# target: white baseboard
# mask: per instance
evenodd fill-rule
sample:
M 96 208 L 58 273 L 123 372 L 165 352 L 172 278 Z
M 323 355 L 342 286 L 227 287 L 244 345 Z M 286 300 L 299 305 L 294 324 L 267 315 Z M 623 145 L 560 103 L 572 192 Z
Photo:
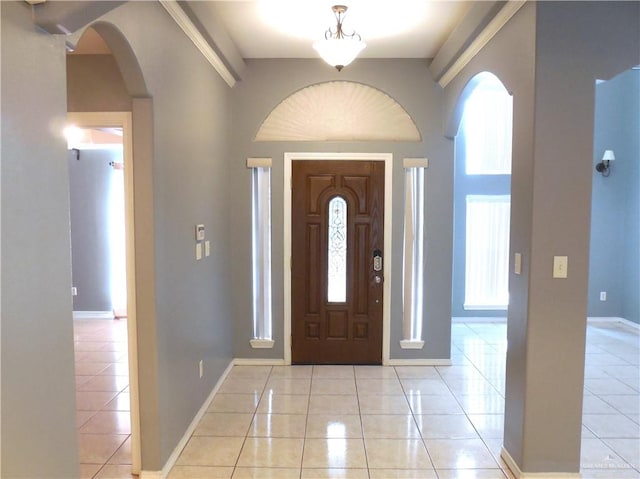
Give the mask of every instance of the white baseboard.
M 234 365 L 243 366 L 282 366 L 287 365 L 284 359 L 275 359 L 253 358 L 235 358 L 233 362 Z
M 168 475 L 178 459 L 182 451 L 191 437 L 198 424 L 206 412 L 215 395 L 230 372 L 235 362 L 232 360 L 224 371 L 219 379 L 195 416 L 179 442 L 172 453 L 167 460 L 161 471 L 141 471 L 140 475 L 140 479 L 165 479 Z
M 587 322 L 592 324 L 605 323 L 620 323 L 631 328 L 636 330 L 640 330 L 640 324 L 634 322 L 620 317 L 588 317 Z
M 581 479 L 582 475 L 580 472 L 574 473 L 550 472 L 536 473 L 525 472 L 521 471 L 515 460 L 514 460 L 506 449 L 502 447 L 500 456 L 517 479 Z
M 73 311 L 73 320 L 99 319 L 114 319 L 113 311 Z
M 389 359 L 383 364 L 386 366 L 451 366 L 452 364 L 451 359 Z

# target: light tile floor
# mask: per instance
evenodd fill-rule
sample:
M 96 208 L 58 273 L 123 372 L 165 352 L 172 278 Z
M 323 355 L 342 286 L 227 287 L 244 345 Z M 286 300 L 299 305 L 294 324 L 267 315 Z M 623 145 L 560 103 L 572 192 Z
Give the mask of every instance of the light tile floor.
M 503 479 L 512 477 L 499 457 L 502 443 L 506 325 L 498 323 L 454 323 L 452 330 L 452 367 L 252 366 L 235 366 L 220 388 L 170 474 L 169 479 L 262 478 L 303 479 L 338 478 Z M 640 479 L 640 336 L 638 331 L 619 324 L 589 324 L 585 376 L 581 471 L 584 479 Z M 84 376 L 120 376 L 126 363 L 125 321 L 101 338 L 78 323 L 76 333 L 78 385 L 113 391 L 90 391 L 112 395 L 84 396 L 79 389 L 79 421 L 84 477 L 129 478 L 128 428 L 123 416 L 99 414 L 124 408 L 126 390 L 118 380 L 93 379 Z M 121 354 L 107 357 L 81 353 L 102 352 L 112 349 Z
M 127 320 L 74 320 L 77 421 L 81 479 L 110 479 L 131 478 L 130 410 L 128 389 L 129 377 L 127 358 Z

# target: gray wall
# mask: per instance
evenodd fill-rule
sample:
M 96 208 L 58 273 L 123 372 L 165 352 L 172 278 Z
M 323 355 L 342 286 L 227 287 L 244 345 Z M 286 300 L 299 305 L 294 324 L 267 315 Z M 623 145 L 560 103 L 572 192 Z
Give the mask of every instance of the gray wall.
M 640 322 L 640 250 L 640 199 L 639 195 L 640 171 L 640 70 L 630 70 L 596 86 L 594 142 L 594 165 L 601 160 L 604 149 L 614 149 L 617 160 L 612 163 L 612 171 L 609 177 L 603 177 L 594 170 L 592 199 L 591 244 L 589 279 L 588 316 L 622 317 L 631 321 Z M 604 303 L 599 299 L 601 291 L 607 291 L 607 299 Z
M 231 112 L 230 89 L 161 6 L 154 2 L 129 2 L 99 19 L 112 23 L 124 34 L 136 56 L 153 102 L 153 186 L 156 289 L 155 301 L 157 312 L 155 324 L 149 324 L 149 330 L 138 330 L 138 336 L 153 335 L 157 349 L 157 435 L 147 439 L 143 430 L 143 470 L 157 470 L 162 467 L 218 379 L 233 357 L 229 270 L 230 238 L 228 228 L 228 178 L 227 167 Z M 200 261 L 195 260 L 194 226 L 200 223 L 205 224 L 207 237 L 211 242 L 211 256 Z M 198 378 L 198 361 L 204 360 L 204 379 Z M 155 358 L 143 358 L 150 362 Z
M 136 185 L 153 180 L 153 218 L 139 217 L 135 226 L 153 224 L 153 241 L 141 246 L 156 253 L 154 263 L 138 272 L 154 271 L 158 274 L 139 281 L 156 285 L 155 295 L 143 298 L 153 303 L 158 315 L 138 317 L 141 383 L 152 385 L 144 388 L 142 446 L 143 470 L 160 470 L 233 356 L 230 293 L 227 168 L 231 110 L 229 89 L 158 2 L 128 2 L 99 19 L 112 24 L 123 33 L 136 56 L 152 100 L 136 98 L 132 108 L 150 116 L 150 124 L 138 123 L 134 114 L 134 138 L 143 132 L 152 144 L 137 172 L 148 171 L 148 176 L 136 178 Z M 69 221 L 69 192 L 65 143 L 61 133 L 67 111 L 64 38 L 38 32 L 31 22 L 30 9 L 23 3 L 2 2 L 2 220 L 3 224 L 2 259 L 2 408 L 3 477 L 78 477 L 75 429 Z M 205 223 L 212 248 L 210 258 L 195 262 L 194 224 Z M 198 361 L 204 359 L 204 379 L 198 378 Z M 78 112 L 91 107 L 74 104 Z M 122 71 L 124 78 L 131 78 L 131 71 Z
M 78 476 L 73 345 L 69 227 L 69 196 L 65 141 L 61 133 L 66 113 L 64 39 L 37 32 L 31 21 L 30 8 L 23 2 L 1 2 L 1 70 L 2 126 L 1 136 L 2 280 L 1 394 L 2 478 L 53 478 L 68 479 Z
M 590 2 L 541 2 L 526 4 L 447 88 L 448 112 L 456 112 L 456 103 L 467 81 L 480 71 L 489 69 L 500 78 L 514 97 L 514 125 L 511 216 L 511 251 L 523 253 L 523 270 L 521 275 L 510 274 L 510 302 L 508 314 L 508 337 L 504 445 L 521 470 L 527 472 L 577 472 L 579 468 L 581 414 L 589 244 L 589 229 L 592 167 L 594 78 L 607 78 L 638 62 L 637 25 L 640 11 L 638 3 Z M 569 255 L 569 277 L 563 280 L 551 279 L 553 255 Z M 548 398 L 549 387 L 554 389 L 553 401 Z M 448 126 L 452 132 L 455 122 L 451 121 Z
M 265 357 L 282 359 L 283 353 L 283 156 L 285 152 L 389 152 L 393 154 L 393 200 L 392 251 L 393 269 L 391 291 L 391 358 L 448 358 L 450 349 L 451 262 L 452 237 L 453 143 L 442 136 L 441 120 L 443 103 L 442 90 L 433 81 L 424 60 L 369 60 L 359 59 L 339 73 L 320 60 L 248 60 L 243 79 L 233 90 L 233 152 L 230 163 L 230 182 L 234 205 L 229 229 L 235 245 L 232 251 L 232 290 L 235 322 L 234 349 L 236 357 L 247 358 Z M 360 82 L 382 90 L 400 103 L 413 118 L 422 136 L 422 142 L 372 142 L 252 142 L 262 122 L 274 107 L 290 95 L 307 86 L 332 80 L 344 80 Z M 426 279 L 424 288 L 425 302 L 423 329 L 425 348 L 420 351 L 401 350 L 399 344 L 402 334 L 402 294 L 401 287 L 404 187 L 402 160 L 406 157 L 428 157 L 430 162 L 426 177 Z M 272 157 L 272 244 L 273 322 L 275 345 L 273 350 L 252 350 L 248 342 L 252 338 L 251 285 L 251 206 L 250 172 L 245 166 L 246 157 Z
M 66 56 L 67 72 L 68 111 L 72 112 L 81 111 L 131 111 L 132 105 L 131 99 L 121 75 L 115 59 L 112 55 L 93 55 L 78 54 Z
M 77 289 L 77 295 L 73 299 L 73 311 L 112 311 L 111 284 L 111 266 L 109 222 L 109 205 L 111 184 L 114 179 L 113 169 L 108 163 L 113 162 L 123 163 L 122 150 L 106 149 L 104 150 L 81 150 L 80 159 L 76 159 L 76 154 L 70 150 L 68 157 L 72 264 L 72 283 Z

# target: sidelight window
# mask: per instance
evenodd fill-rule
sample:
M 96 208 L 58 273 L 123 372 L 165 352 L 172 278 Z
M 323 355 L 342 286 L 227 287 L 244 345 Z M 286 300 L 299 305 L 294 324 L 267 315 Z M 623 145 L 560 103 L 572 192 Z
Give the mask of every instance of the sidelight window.
M 427 159 L 404 159 L 405 175 L 404 246 L 403 283 L 403 339 L 400 343 L 403 349 L 419 349 L 423 347 L 422 332 L 424 297 L 423 291 L 424 273 L 424 222 L 425 170 L 428 164 Z
M 273 348 L 272 331 L 272 310 L 271 271 L 271 158 L 248 158 L 247 167 L 251 169 L 252 179 L 252 246 L 253 336 L 251 342 L 252 348 Z
M 347 270 L 347 204 L 343 197 L 336 196 L 329 202 L 328 215 L 328 250 L 327 273 L 327 301 L 335 303 L 346 302 Z

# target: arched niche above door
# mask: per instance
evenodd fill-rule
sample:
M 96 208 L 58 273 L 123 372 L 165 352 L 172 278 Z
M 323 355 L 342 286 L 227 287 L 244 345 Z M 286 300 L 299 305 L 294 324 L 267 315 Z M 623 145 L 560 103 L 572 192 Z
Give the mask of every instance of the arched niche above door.
M 273 109 L 262 124 L 254 141 L 421 141 L 421 136 L 412 118 L 402 106 L 387 94 L 377 89 L 360 83 L 344 81 L 332 81 L 307 87 L 289 96 Z

